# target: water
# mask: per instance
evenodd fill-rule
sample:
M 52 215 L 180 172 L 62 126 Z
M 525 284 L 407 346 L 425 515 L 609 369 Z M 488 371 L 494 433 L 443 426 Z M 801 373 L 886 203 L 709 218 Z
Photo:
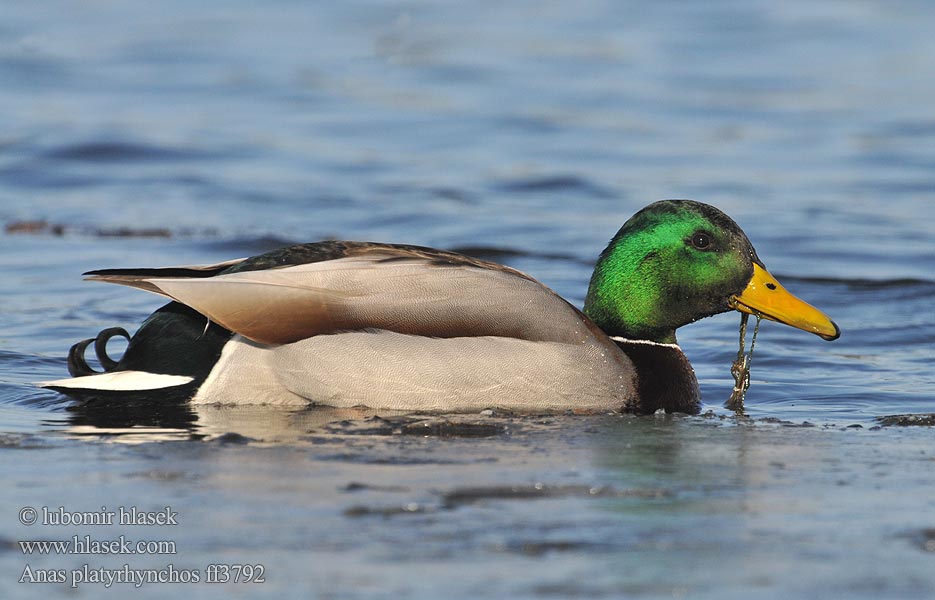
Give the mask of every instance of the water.
M 929 428 L 875 428 L 880 415 L 935 412 L 935 318 L 935 116 L 933 8 L 924 2 L 756 3 L 722 0 L 703 3 L 626 2 L 455 4 L 429 3 L 223 3 L 5 3 L 0 31 L 0 223 L 46 222 L 37 231 L 0 234 L 0 452 L 4 477 L 0 530 L 3 597 L 99 596 L 103 585 L 17 584 L 26 563 L 50 568 L 190 565 L 237 561 L 266 564 L 266 584 L 178 586 L 196 598 L 235 593 L 325 597 L 750 597 L 796 597 L 820 588 L 842 598 L 935 596 L 931 565 L 935 465 Z M 68 345 L 113 324 L 132 329 L 161 302 L 145 293 L 81 282 L 80 273 L 93 268 L 205 263 L 254 254 L 287 243 L 337 237 L 469 249 L 528 272 L 580 306 L 594 259 L 623 221 L 642 206 L 663 197 L 689 197 L 717 205 L 740 223 L 771 270 L 790 290 L 833 315 L 844 335 L 832 343 L 768 322 L 758 338 L 747 405 L 753 424 L 725 418 L 739 317 L 725 314 L 679 330 L 679 340 L 695 367 L 711 417 L 684 418 L 471 416 L 484 436 L 428 428 L 428 436 L 399 434 L 410 417 L 325 411 L 77 409 L 29 382 L 64 377 Z M 171 504 L 184 520 L 178 528 L 59 530 L 16 523 L 18 508 L 44 505 L 79 510 L 138 505 L 153 511 Z M 175 556 L 25 558 L 12 541 L 123 534 L 178 541 Z M 173 587 L 153 583 L 139 591 L 157 598 Z M 449 504 L 467 489 L 477 501 Z

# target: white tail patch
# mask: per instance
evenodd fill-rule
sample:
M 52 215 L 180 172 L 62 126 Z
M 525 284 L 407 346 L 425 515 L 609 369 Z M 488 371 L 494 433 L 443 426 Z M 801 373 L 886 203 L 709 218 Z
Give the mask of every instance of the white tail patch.
M 191 382 L 193 378 L 188 376 L 170 375 L 127 370 L 52 381 L 38 382 L 37 386 L 49 388 L 62 388 L 82 390 L 117 391 L 140 391 L 162 389 L 184 385 Z

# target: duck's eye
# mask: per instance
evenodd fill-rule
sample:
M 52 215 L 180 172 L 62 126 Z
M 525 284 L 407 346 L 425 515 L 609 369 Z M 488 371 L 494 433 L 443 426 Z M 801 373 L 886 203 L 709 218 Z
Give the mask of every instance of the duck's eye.
M 690 242 L 695 249 L 702 250 L 707 250 L 711 248 L 712 244 L 712 240 L 709 234 L 702 232 L 697 232 L 692 235 Z

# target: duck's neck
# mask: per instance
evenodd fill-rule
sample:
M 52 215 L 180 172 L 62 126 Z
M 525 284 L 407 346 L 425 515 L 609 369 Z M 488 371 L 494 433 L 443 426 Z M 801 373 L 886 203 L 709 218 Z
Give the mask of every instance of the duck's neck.
M 664 344 L 613 337 L 612 339 L 633 363 L 637 378 L 637 392 L 638 404 L 629 408 L 634 412 L 641 414 L 650 414 L 663 408 L 667 413 L 678 412 L 696 414 L 701 411 L 701 402 L 699 386 L 693 369 L 687 358 L 678 346 L 671 344 Z
M 632 362 L 637 376 L 637 405 L 631 407 L 632 411 L 641 414 L 650 414 L 662 408 L 667 412 L 699 413 L 701 407 L 699 386 L 693 370 L 687 358 L 676 343 L 675 329 L 662 324 L 654 317 L 654 306 L 658 306 L 652 286 L 647 284 L 636 270 L 623 275 L 617 270 L 596 268 L 584 307 L 585 315 L 611 337 Z M 611 288 L 614 293 L 606 293 Z

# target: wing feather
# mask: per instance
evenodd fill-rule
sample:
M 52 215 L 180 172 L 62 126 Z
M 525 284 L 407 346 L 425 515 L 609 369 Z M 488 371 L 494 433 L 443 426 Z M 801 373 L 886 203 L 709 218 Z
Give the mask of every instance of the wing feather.
M 118 269 L 104 269 L 91 271 L 84 273 L 85 280 L 108 282 L 133 287 L 154 293 L 165 295 L 157 287 L 150 284 L 149 280 L 155 278 L 181 277 L 190 278 L 201 278 L 212 277 L 235 265 L 239 264 L 246 260 L 245 257 L 208 265 L 198 265 L 152 268 Z
M 257 343 L 284 344 L 322 334 L 368 329 L 383 329 L 400 333 L 443 338 L 481 336 L 499 336 L 538 341 L 579 342 L 592 341 L 599 330 L 576 309 L 536 280 L 509 268 L 439 251 L 436 255 L 425 249 L 382 247 L 368 244 L 334 259 L 255 270 L 233 270 L 206 276 L 164 271 L 168 276 L 95 272 L 92 278 L 135 287 L 167 296 L 190 307 L 223 326 Z

